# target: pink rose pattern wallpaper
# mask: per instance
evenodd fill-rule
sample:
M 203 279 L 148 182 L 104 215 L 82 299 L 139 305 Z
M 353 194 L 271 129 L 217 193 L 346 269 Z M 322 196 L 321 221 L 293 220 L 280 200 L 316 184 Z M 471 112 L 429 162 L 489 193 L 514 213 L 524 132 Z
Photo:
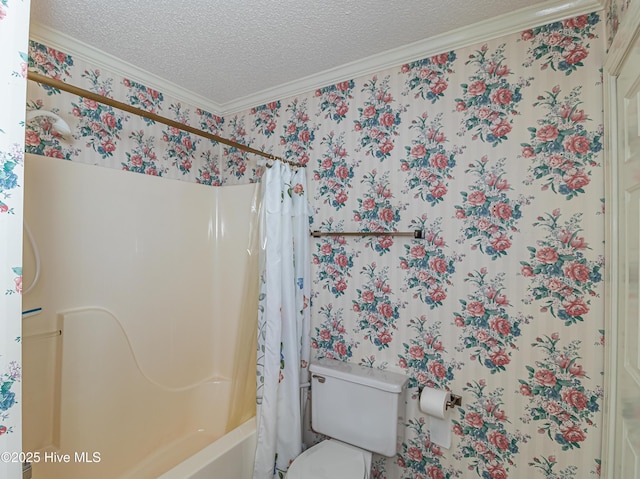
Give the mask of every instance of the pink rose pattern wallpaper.
M 610 47 L 619 28 L 621 19 L 629 7 L 631 0 L 607 0 L 605 3 L 605 9 L 607 33 L 607 47 Z
M 3 86 L 0 90 L 0 190 L 0 287 L 0 378 L 0 452 L 20 452 L 22 448 L 21 419 L 21 385 L 22 373 L 21 352 L 22 306 L 21 302 L 22 286 L 22 234 L 25 133 L 25 112 L 28 48 L 29 2 L 10 0 L 0 0 L 0 74 Z M 0 462 L 0 477 L 19 477 L 22 464 L 5 461 Z
M 311 238 L 313 284 L 311 342 L 313 355 L 407 373 L 411 400 L 414 404 L 421 386 L 431 386 L 462 394 L 463 406 L 453 411 L 453 438 L 450 450 L 432 443 L 424 417 L 410 406 L 401 449 L 395 458 L 374 457 L 373 476 L 379 479 L 559 477 L 577 479 L 599 476 L 603 402 L 604 254 L 603 86 L 602 75 L 606 44 L 604 21 L 610 21 L 611 10 L 583 15 L 441 54 L 269 103 L 222 118 L 126 78 L 118 78 L 46 46 L 31 42 L 29 68 L 306 165 L 309 182 L 313 230 L 337 232 L 422 231 L 423 239 L 386 236 Z M 28 109 L 49 109 L 72 121 L 73 140 L 62 139 L 43 118 L 26 124 L 27 152 L 214 186 L 260 181 L 261 171 L 251 154 L 125 114 L 52 89 L 29 85 Z

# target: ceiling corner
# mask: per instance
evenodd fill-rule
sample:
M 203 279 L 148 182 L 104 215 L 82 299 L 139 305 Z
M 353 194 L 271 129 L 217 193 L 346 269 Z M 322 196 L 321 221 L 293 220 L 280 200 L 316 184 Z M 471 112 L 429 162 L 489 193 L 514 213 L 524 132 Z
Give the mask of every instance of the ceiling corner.
M 31 21 L 29 39 L 63 52 L 86 62 L 92 66 L 102 68 L 112 73 L 134 81 L 172 97 L 179 101 L 183 101 L 208 112 L 222 117 L 222 107 L 218 104 L 207 98 L 184 89 L 184 88 L 143 69 L 84 43 L 61 32 L 39 23 Z

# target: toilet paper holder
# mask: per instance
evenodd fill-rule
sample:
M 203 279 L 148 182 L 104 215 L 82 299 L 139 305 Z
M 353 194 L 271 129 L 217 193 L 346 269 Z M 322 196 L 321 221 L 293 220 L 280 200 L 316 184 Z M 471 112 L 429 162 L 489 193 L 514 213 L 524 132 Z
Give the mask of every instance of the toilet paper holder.
M 459 395 L 453 393 L 449 393 L 449 399 L 445 404 L 445 409 L 452 409 L 456 406 L 461 406 L 462 404 L 462 397 Z M 422 394 L 424 387 L 419 387 L 418 390 L 418 397 Z

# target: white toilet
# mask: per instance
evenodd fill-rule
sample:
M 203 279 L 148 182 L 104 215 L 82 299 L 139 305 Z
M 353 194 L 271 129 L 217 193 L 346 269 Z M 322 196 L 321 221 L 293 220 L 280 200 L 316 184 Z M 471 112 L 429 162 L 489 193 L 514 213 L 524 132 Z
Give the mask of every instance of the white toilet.
M 312 386 L 311 415 L 313 431 L 331 437 L 308 449 L 296 458 L 288 469 L 287 479 L 370 479 L 372 452 L 391 457 L 396 454 L 402 442 L 408 377 L 404 375 L 335 360 L 322 359 L 310 364 Z

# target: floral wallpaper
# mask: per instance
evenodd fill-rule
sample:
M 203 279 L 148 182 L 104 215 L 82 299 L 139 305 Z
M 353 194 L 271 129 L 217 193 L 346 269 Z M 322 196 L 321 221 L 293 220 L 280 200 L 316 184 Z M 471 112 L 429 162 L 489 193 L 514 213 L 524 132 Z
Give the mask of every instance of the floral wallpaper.
M 312 355 L 389 369 L 408 375 L 412 402 L 401 449 L 395 458 L 374 457 L 373 477 L 411 479 L 530 477 L 576 479 L 599 476 L 602 427 L 604 350 L 604 204 L 602 68 L 605 58 L 609 10 L 566 19 L 318 89 L 296 97 L 277 100 L 222 118 L 183 102 L 34 42 L 30 45 L 29 68 L 304 164 L 313 207 L 312 228 L 323 231 L 422 231 L 423 239 L 384 236 L 316 238 L 312 240 Z M 62 138 L 44 116 L 26 124 L 26 150 L 47 156 L 217 186 L 259 181 L 261 173 L 253 157 L 241 151 L 125 114 L 62 92 L 30 84 L 27 108 L 53 110 L 72 124 L 72 138 Z M 463 396 L 463 404 L 453 412 L 453 441 L 449 450 L 432 443 L 425 420 L 414 405 L 421 386 L 445 388 Z
M 607 47 L 610 47 L 617 32 L 620 26 L 620 23 L 631 4 L 633 0 L 606 0 L 605 3 L 606 23 L 607 31 Z
M 601 72 L 605 52 L 604 21 L 600 12 L 571 18 L 407 64 L 280 101 L 280 108 L 268 110 L 277 128 L 269 137 L 256 127 L 248 136 L 253 144 L 277 154 L 295 145 L 296 159 L 306 165 L 314 211 L 312 228 L 324 231 L 422 231 L 424 238 L 327 236 L 313 239 L 312 345 L 314 357 L 326 357 L 407 373 L 412 401 L 417 399 L 419 386 L 447 389 L 462 395 L 464 404 L 453 412 L 453 443 L 449 450 L 432 443 L 424 416 L 411 406 L 401 450 L 395 458 L 374 458 L 374 477 L 411 479 L 532 477 L 578 479 L 599 476 L 603 402 L 604 252 L 603 90 Z M 224 120 L 255 124 L 263 109 L 257 108 Z M 227 177 L 224 182 L 231 185 L 250 178 Z
M 52 87 L 29 83 L 27 102 L 27 110 L 46 110 L 58 114 L 70 125 L 73 134 L 67 139 L 54 129 L 50 117 L 37 116 L 26 124 L 26 152 L 35 154 L 115 168 L 138 173 L 216 186 L 222 185 L 221 162 L 219 158 L 219 144 L 172 127 L 161 125 L 151 120 L 135 116 L 88 99 L 69 94 Z M 163 94 L 128 78 L 115 79 L 112 75 L 84 62 L 76 61 L 73 56 L 32 41 L 29 45 L 29 70 L 68 82 L 107 97 L 114 98 L 150 112 L 218 134 L 224 121 L 221 117 Z M 230 158 L 226 174 L 232 174 L 230 170 L 245 171 L 247 162 L 246 156 L 225 150 L 223 155 Z M 254 181 L 260 177 L 257 172 Z
M 3 87 L 0 91 L 0 102 L 3 106 L 0 112 L 0 247 L 2 251 L 0 257 L 0 452 L 20 452 L 22 448 L 21 423 L 21 391 L 20 387 L 21 373 L 21 305 L 22 279 L 22 202 L 24 143 L 24 130 L 29 8 L 29 1 L 0 0 L 0 41 L 3 46 L 0 52 L 0 75 L 3 79 Z M 8 461 L 0 461 L 0 476 L 10 478 L 21 478 L 21 464 Z

